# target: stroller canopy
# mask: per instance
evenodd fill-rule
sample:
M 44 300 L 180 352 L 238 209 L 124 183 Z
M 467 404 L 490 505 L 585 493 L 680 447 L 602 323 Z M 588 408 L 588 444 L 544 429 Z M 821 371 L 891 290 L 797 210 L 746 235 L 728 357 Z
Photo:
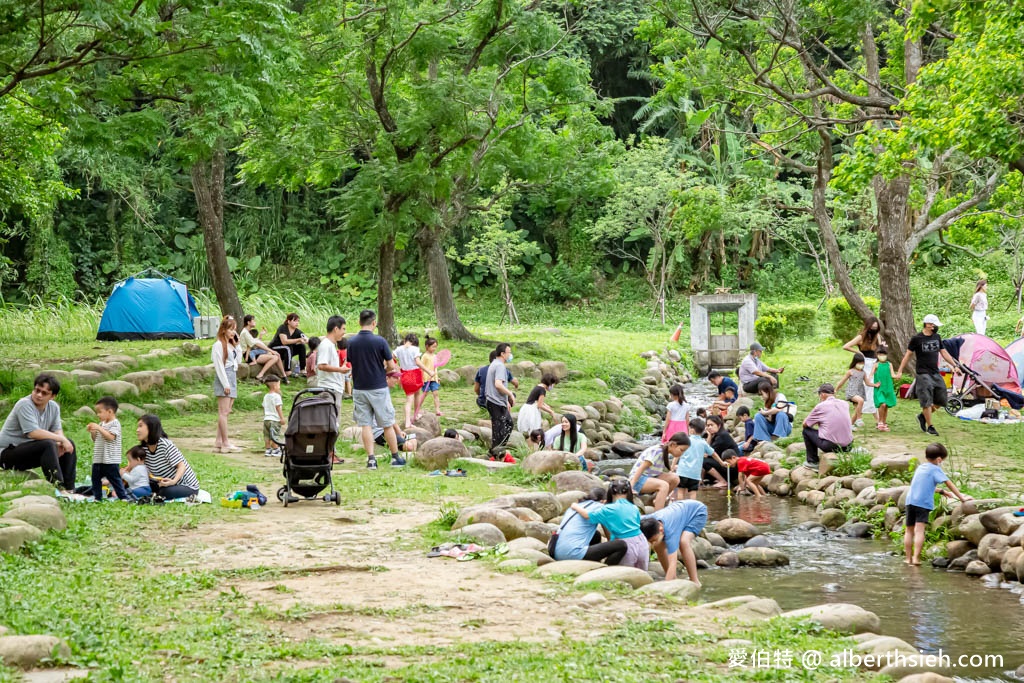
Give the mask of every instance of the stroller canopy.
M 1006 347 L 1006 351 L 1011 358 L 1017 371 L 1018 379 L 1024 379 L 1024 336 L 1013 342 Z
M 987 336 L 976 334 L 963 334 L 943 341 L 944 347 L 955 359 L 978 375 L 983 382 L 1017 393 L 1021 391 L 1020 377 L 1017 366 L 1006 349 Z

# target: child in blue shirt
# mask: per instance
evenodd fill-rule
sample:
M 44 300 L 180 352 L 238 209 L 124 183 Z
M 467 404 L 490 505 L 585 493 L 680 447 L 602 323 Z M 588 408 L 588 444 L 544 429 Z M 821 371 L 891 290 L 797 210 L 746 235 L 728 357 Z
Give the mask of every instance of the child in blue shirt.
M 715 454 L 714 449 L 701 437 L 706 427 L 704 420 L 698 418 L 694 418 L 689 421 L 689 432 L 690 446 L 674 463 L 676 474 L 680 477 L 675 499 L 680 500 L 688 498 L 695 499 L 700 482 L 704 458 Z M 679 494 L 680 489 L 684 494 Z
M 926 462 L 916 467 L 906 502 L 906 528 L 904 542 L 904 547 L 907 565 L 920 566 L 920 558 L 925 536 L 925 529 L 930 514 L 934 507 L 934 495 L 938 485 L 944 483 L 950 490 L 939 492 L 942 496 L 955 497 L 964 502 L 972 498 L 960 493 L 957 488 L 948 478 L 940 466 L 948 456 L 946 448 L 941 443 L 931 443 L 925 450 Z
M 617 479 L 610 484 L 607 493 L 608 503 L 595 509 L 585 507 L 579 503 L 573 503 L 571 509 L 590 522 L 602 525 L 607 531 L 612 541 L 617 540 L 625 541 L 627 548 L 625 555 L 620 562 L 620 566 L 632 566 L 646 570 L 648 566 L 650 551 L 648 541 L 641 531 L 641 518 L 640 511 L 634 503 L 632 488 L 626 479 Z
M 749 453 L 757 446 L 757 441 L 753 438 L 755 426 L 750 414 L 750 409 L 745 406 L 740 406 L 736 412 L 736 417 L 744 426 L 744 440 L 739 445 L 739 454 Z

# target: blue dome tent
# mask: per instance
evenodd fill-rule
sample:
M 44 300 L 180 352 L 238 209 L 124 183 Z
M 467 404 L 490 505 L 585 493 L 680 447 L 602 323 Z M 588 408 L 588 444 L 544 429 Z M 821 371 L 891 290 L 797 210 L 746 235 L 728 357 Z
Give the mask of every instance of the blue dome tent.
M 103 341 L 171 339 L 195 339 L 193 319 L 199 315 L 195 302 L 184 284 L 157 271 L 147 270 L 116 284 L 108 300 L 99 325 L 97 339 Z M 152 273 L 161 277 L 138 277 Z

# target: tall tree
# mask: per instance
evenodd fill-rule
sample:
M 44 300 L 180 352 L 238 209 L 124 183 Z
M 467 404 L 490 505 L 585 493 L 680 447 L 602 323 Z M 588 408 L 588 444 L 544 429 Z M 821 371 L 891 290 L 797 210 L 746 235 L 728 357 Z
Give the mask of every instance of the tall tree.
M 899 125 L 907 114 L 901 99 L 917 79 L 923 64 L 939 52 L 943 36 L 932 31 L 928 45 L 908 32 L 905 11 L 882 2 L 850 4 L 840 0 L 783 2 L 778 0 L 661 0 L 657 5 L 662 14 L 645 28 L 658 42 L 654 52 L 674 58 L 673 90 L 694 92 L 705 101 L 725 98 L 737 112 L 750 111 L 746 133 L 754 149 L 787 170 L 804 175 L 811 187 L 811 208 L 841 292 L 862 318 L 872 314 L 854 286 L 835 232 L 831 185 L 839 163 L 850 154 L 847 138 Z M 846 191 L 868 194 L 873 205 L 882 306 L 881 313 L 890 347 L 904 348 L 915 328 L 909 281 L 909 260 L 922 239 L 947 227 L 991 195 L 1000 181 L 1003 168 L 981 165 L 965 172 L 962 164 L 949 164 L 954 150 L 910 150 L 892 173 L 850 170 Z M 960 199 L 941 213 L 933 212 L 948 192 Z M 885 148 L 875 148 L 874 153 L 880 157 Z
M 290 160 L 289 182 L 330 186 L 343 181 L 337 201 L 350 233 L 381 248 L 378 306 L 382 320 L 393 320 L 389 299 L 394 260 L 390 254 L 416 244 L 428 275 L 432 302 L 441 335 L 452 338 L 474 339 L 458 317 L 444 245 L 450 231 L 482 206 L 478 201 L 507 177 L 511 189 L 545 181 L 571 164 L 586 163 L 587 155 L 605 136 L 593 113 L 598 104 L 573 26 L 539 0 L 451 0 L 441 3 L 423 0 L 388 0 L 370 3 L 341 3 L 324 0 L 306 5 L 310 78 L 300 82 L 294 95 L 302 104 L 289 108 L 291 118 L 247 142 L 245 152 L 255 159 L 246 168 L 260 178 L 270 178 Z

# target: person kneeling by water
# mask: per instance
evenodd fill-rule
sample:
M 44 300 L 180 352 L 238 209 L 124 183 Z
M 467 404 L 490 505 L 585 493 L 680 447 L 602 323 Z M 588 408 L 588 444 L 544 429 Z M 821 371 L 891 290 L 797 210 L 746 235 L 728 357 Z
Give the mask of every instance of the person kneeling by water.
M 682 556 L 689 580 L 700 585 L 697 569 L 697 561 L 691 544 L 707 522 L 708 515 L 706 504 L 695 500 L 673 501 L 664 508 L 642 518 L 644 525 L 653 520 L 658 523 L 661 534 L 651 538 L 650 544 L 665 572 L 665 581 L 671 581 L 677 578 L 678 555 Z

